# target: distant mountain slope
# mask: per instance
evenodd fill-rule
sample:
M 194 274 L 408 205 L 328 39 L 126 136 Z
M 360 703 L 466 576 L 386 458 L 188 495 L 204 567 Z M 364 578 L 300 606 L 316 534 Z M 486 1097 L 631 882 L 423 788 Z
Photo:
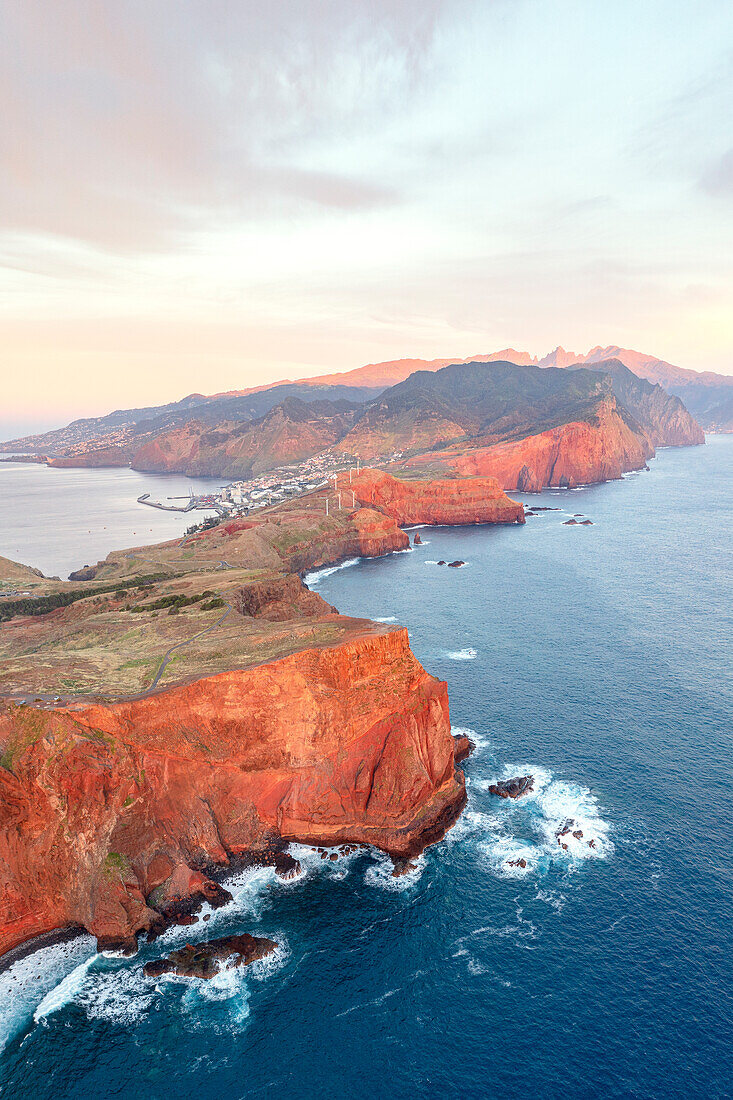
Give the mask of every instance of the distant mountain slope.
M 522 363 L 497 358 L 500 353 L 461 363 L 431 362 L 385 389 L 363 384 L 401 375 L 420 360 L 398 360 L 332 376 L 329 385 L 320 379 L 210 396 L 195 394 L 169 405 L 117 411 L 106 417 L 77 421 L 61 430 L 10 442 L 6 449 L 27 449 L 47 455 L 52 466 L 131 466 L 143 470 L 243 478 L 307 459 L 329 448 L 377 461 L 396 454 L 409 458 L 447 448 L 476 450 L 540 435 L 569 424 L 596 424 L 602 402 L 612 451 L 622 447 L 636 459 L 660 445 L 682 445 L 704 442 L 703 433 L 680 399 L 627 367 L 619 358 L 599 359 L 607 349 L 592 349 L 589 362 L 560 348 L 537 363 L 526 353 L 504 352 Z M 662 372 L 664 364 L 612 348 L 631 358 L 637 371 Z M 640 442 L 637 451 L 621 438 L 627 430 Z M 693 374 L 666 365 L 675 377 Z M 595 467 L 598 472 L 606 468 L 600 459 Z
M 189 475 L 247 478 L 274 468 L 302 461 L 330 447 L 348 432 L 361 410 L 359 405 L 345 401 L 316 400 L 309 402 L 290 396 L 258 419 L 240 422 L 229 420 L 212 425 L 194 420 L 164 432 L 146 442 L 134 456 L 133 468 L 145 471 L 184 472 Z
M 465 358 L 426 360 L 406 359 L 368 365 L 351 371 L 303 380 L 306 384 L 324 384 L 328 379 L 333 384 L 345 384 L 384 387 L 395 385 L 416 371 L 437 371 L 448 365 L 459 363 L 508 361 L 517 365 L 566 368 L 584 365 L 592 365 L 616 359 L 639 377 L 660 385 L 668 392 L 680 398 L 695 418 L 708 430 L 733 431 L 733 377 L 709 372 L 701 372 L 679 367 L 649 355 L 616 346 L 596 347 L 584 354 L 569 352 L 560 347 L 541 358 L 513 349 Z
M 529 365 L 534 361 L 528 353 L 509 349 L 483 355 L 478 355 L 465 358 L 447 358 L 428 361 L 410 358 L 371 364 L 345 372 L 319 376 L 301 381 L 312 385 L 329 383 L 333 384 L 366 386 L 384 389 L 403 381 L 416 371 L 436 371 L 448 365 L 481 362 L 507 361 L 521 365 Z
M 673 446 L 705 443 L 704 433 L 679 397 L 670 394 L 658 384 L 653 384 L 633 372 L 617 359 L 584 364 L 580 369 L 598 371 L 610 376 L 614 393 L 621 404 L 647 432 L 655 446 Z
M 80 419 L 60 429 L 16 439 L 0 444 L 0 451 L 23 451 L 46 454 L 67 453 L 73 448 L 84 447 L 99 450 L 98 459 L 103 459 L 103 450 L 110 461 L 88 461 L 82 465 L 124 465 L 144 441 L 167 429 L 182 425 L 194 419 L 202 423 L 253 420 L 263 416 L 276 405 L 291 397 L 307 402 L 332 399 L 359 402 L 374 396 L 377 391 L 366 387 L 288 382 L 267 388 L 206 396 L 195 394 L 166 405 L 116 411 L 102 417 Z
M 622 363 L 637 376 L 662 386 L 667 392 L 680 398 L 686 407 L 706 430 L 733 431 L 733 376 L 722 375 L 711 372 L 700 372 L 680 367 L 646 354 L 614 346 L 596 347 L 584 355 L 576 355 L 559 348 L 539 361 L 541 366 L 562 366 L 589 365 L 615 359 Z
M 286 380 L 262 386 L 211 395 L 192 394 L 179 401 L 163 405 L 115 411 L 105 416 L 78 420 L 65 427 L 0 443 L 0 451 L 20 451 L 63 456 L 83 455 L 82 465 L 126 465 L 143 444 L 167 430 L 183 426 L 192 419 L 209 424 L 257 419 L 291 396 L 306 402 L 325 399 L 367 402 L 418 371 L 433 373 L 454 364 L 508 362 L 521 366 L 558 367 L 596 366 L 615 358 L 640 378 L 644 378 L 680 398 L 693 415 L 709 430 L 733 431 L 733 377 L 681 368 L 654 357 L 616 346 L 598 347 L 581 356 L 559 347 L 541 359 L 514 348 L 464 359 L 403 359 L 371 364 L 344 372 L 316 376 L 296 381 Z M 413 435 L 416 444 L 420 433 Z
M 342 385 L 361 386 L 383 389 L 399 383 L 417 371 L 437 371 L 448 365 L 475 362 L 484 363 L 507 361 L 518 365 L 565 368 L 583 365 L 592 365 L 616 359 L 639 377 L 659 385 L 682 400 L 694 417 L 708 430 L 733 431 L 733 376 L 697 371 L 676 366 L 653 356 L 617 346 L 596 346 L 582 355 L 559 348 L 540 358 L 527 352 L 509 348 L 495 353 L 477 355 L 463 359 L 459 357 L 429 360 L 403 359 L 371 364 L 345 372 L 317 376 L 301 380 L 300 385 Z
M 430 470 L 434 475 L 448 471 L 463 477 L 494 477 L 504 490 L 535 492 L 547 486 L 572 488 L 577 486 L 619 478 L 625 472 L 643 468 L 654 452 L 649 436 L 618 404 L 612 395 L 598 401 L 592 413 L 522 438 L 498 442 L 492 445 L 455 445 L 408 459 L 407 466 L 416 470 Z
M 616 360 L 587 367 L 560 368 L 514 365 L 509 363 L 454 365 L 432 372 L 420 372 L 379 396 L 339 446 L 361 453 L 365 443 L 376 449 L 382 439 L 392 443 L 399 438 L 401 425 L 428 421 L 431 416 L 464 428 L 464 436 L 434 437 L 431 446 L 421 453 L 405 456 L 408 468 L 450 471 L 465 476 L 494 476 L 505 490 L 537 491 L 546 485 L 568 486 L 620 477 L 626 471 L 643 467 L 657 444 L 679 445 L 705 442 L 703 433 L 679 400 L 636 376 Z
M 591 372 L 548 370 L 502 362 L 489 364 L 473 362 L 446 366 L 435 372 L 420 371 L 383 393 L 369 405 L 354 427 L 339 445 L 340 449 L 368 459 L 394 451 L 430 450 L 454 441 L 493 442 L 515 435 L 529 434 L 579 416 L 590 415 L 600 397 L 610 392 L 609 382 Z

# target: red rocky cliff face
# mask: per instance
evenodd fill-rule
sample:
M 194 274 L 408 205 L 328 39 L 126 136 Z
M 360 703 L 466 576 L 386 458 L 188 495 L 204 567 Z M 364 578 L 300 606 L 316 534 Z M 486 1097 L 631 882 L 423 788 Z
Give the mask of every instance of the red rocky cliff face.
M 423 481 L 398 479 L 380 470 L 366 469 L 356 476 L 348 487 L 362 504 L 381 510 L 400 524 L 421 523 L 443 525 L 452 525 L 482 523 L 524 523 L 523 506 L 507 497 L 494 477 L 476 477 Z M 347 488 L 347 478 L 342 477 L 343 486 Z
M 83 924 L 107 946 L 133 947 L 136 933 L 154 927 L 158 919 L 150 894 L 167 895 L 171 883 L 190 880 L 190 870 L 226 864 L 245 853 L 262 855 L 286 840 L 367 842 L 403 858 L 441 836 L 466 801 L 462 772 L 455 770 L 446 685 L 426 673 L 409 649 L 406 630 L 371 632 L 333 647 L 305 651 L 247 671 L 231 671 L 125 704 L 45 711 L 8 706 L 0 714 L 0 900 L 0 953 L 35 934 L 72 923 Z
M 618 413 L 612 398 L 602 404 L 592 422 L 578 421 L 512 442 L 500 443 L 484 448 L 446 449 L 436 456 L 431 455 L 410 461 L 417 463 L 433 458 L 464 476 L 491 475 L 504 489 L 531 492 L 540 490 L 545 486 L 568 487 L 617 479 L 625 472 L 643 467 L 655 451 L 643 430 L 634 431 Z

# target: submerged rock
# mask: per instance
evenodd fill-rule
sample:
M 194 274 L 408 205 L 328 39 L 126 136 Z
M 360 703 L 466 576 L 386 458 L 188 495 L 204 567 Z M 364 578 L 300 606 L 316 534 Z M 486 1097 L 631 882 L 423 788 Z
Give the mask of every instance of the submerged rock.
M 392 874 L 392 878 L 397 878 L 409 873 L 417 868 L 417 863 L 412 860 L 406 858 L 404 859 L 395 859 Z
M 447 564 L 445 560 L 439 560 L 437 563 L 438 566 L 444 566 Z
M 593 525 L 593 521 L 589 519 L 583 519 L 581 522 L 582 525 Z
M 520 797 L 533 789 L 534 779 L 532 775 L 527 775 L 520 777 L 515 777 L 507 780 L 499 781 L 489 786 L 489 792 L 502 798 L 510 798 L 515 799 Z
M 167 958 L 155 960 L 145 965 L 143 971 L 146 977 L 156 978 L 167 973 L 173 973 L 182 977 L 194 977 L 208 980 L 216 976 L 224 965 L 229 969 L 249 964 L 270 954 L 278 947 L 277 943 L 265 937 L 257 937 L 246 933 L 225 937 L 198 945 L 187 944 L 182 948 L 172 952 Z
M 458 559 L 448 563 L 448 567 L 454 567 L 452 568 L 460 567 L 465 565 L 465 561 Z

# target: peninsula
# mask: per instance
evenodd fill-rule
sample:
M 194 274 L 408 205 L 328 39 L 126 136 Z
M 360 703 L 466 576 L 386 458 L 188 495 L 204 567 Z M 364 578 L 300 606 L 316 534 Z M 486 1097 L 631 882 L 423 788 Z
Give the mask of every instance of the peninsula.
M 446 685 L 427 673 L 412 655 L 405 628 L 344 617 L 302 582 L 304 571 L 357 556 L 372 557 L 409 548 L 403 523 L 524 523 L 524 506 L 508 498 L 492 478 L 404 480 L 367 468 L 345 488 L 320 490 L 252 516 L 222 523 L 179 541 L 113 553 L 69 582 L 49 581 L 26 567 L 0 562 L 7 593 L 0 601 L 0 953 L 48 931 L 81 925 L 95 935 L 101 948 L 133 951 L 140 933 L 155 933 L 205 900 L 221 900 L 220 873 L 251 862 L 271 863 L 285 876 L 299 869 L 284 847 L 295 840 L 324 845 L 363 843 L 381 848 L 400 864 L 445 833 L 465 804 L 464 774 L 456 767 Z

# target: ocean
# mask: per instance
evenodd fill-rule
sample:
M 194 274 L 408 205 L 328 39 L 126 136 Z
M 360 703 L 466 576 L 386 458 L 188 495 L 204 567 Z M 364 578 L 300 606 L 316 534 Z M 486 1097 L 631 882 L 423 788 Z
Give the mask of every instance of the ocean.
M 130 961 L 98 957 L 89 937 L 41 950 L 0 974 L 0 1094 L 9 1100 L 79 1098 L 258 1097 L 400 1099 L 408 1097 L 721 1098 L 733 1095 L 733 690 L 730 677 L 733 437 L 711 436 L 704 447 L 660 451 L 650 470 L 604 485 L 519 498 L 549 508 L 520 527 L 421 528 L 422 547 L 320 573 L 310 583 L 341 611 L 406 624 L 413 649 L 428 670 L 448 681 L 453 727 L 468 731 L 478 748 L 465 765 L 470 802 L 456 826 L 402 879 L 392 879 L 386 858 L 363 851 L 332 863 L 302 852 L 306 873 L 293 883 L 279 883 L 268 868 L 235 879 L 235 902 L 196 927 L 173 929 Z M 274 957 L 206 983 L 144 979 L 141 964 L 176 944 L 234 931 L 270 936 L 282 945 Z M 535 790 L 517 803 L 501 802 L 487 790 L 496 777 L 533 774 Z M 567 851 L 557 845 L 556 832 L 572 820 Z M 458 570 L 435 564 L 458 557 L 467 563 Z M 565 525 L 578 512 L 593 525 Z
M 159 510 L 137 502 L 139 496 L 148 492 L 153 500 L 177 506 L 185 505 L 185 500 L 170 500 L 166 498 L 187 496 L 192 486 L 194 493 L 203 494 L 224 483 L 227 479 L 189 478 L 177 475 L 150 475 L 126 468 L 94 469 L 53 468 L 40 464 L 0 462 L 0 555 L 38 568 L 48 576 L 68 577 L 69 572 L 102 559 L 112 550 L 149 544 L 182 536 L 186 528 L 214 513 L 197 510 L 186 514 Z

